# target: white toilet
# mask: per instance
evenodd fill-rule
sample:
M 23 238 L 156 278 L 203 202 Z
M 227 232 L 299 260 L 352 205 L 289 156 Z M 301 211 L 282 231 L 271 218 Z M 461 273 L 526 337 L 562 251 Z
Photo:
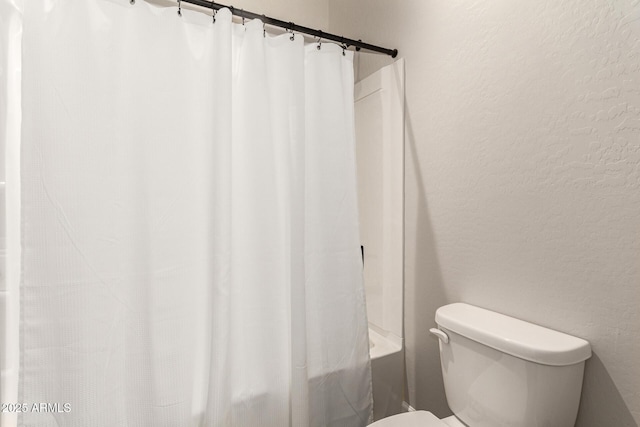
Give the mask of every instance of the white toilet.
M 456 303 L 438 308 L 435 319 L 439 329 L 430 329 L 439 339 L 441 364 L 447 400 L 454 416 L 441 420 L 426 411 L 410 412 L 385 418 L 370 425 L 376 427 L 574 427 L 580 399 L 585 360 L 591 356 L 590 344 L 585 340 L 464 303 Z

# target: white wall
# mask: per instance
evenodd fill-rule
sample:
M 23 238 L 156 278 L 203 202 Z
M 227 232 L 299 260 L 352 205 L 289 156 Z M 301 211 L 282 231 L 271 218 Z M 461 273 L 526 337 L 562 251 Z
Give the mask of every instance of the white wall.
M 407 398 L 414 407 L 430 409 L 440 416 L 448 414 L 442 386 L 436 340 L 427 335 L 437 306 L 454 301 L 465 301 L 586 338 L 593 344 L 594 355 L 587 365 L 578 426 L 637 426 L 640 419 L 640 238 L 640 3 L 636 0 L 603 1 L 407 0 L 398 3 L 380 0 L 329 0 L 330 31 L 399 49 L 406 62 L 406 101 L 405 332 L 407 352 Z M 390 60 L 380 55 L 360 54 L 356 65 L 360 79 Z

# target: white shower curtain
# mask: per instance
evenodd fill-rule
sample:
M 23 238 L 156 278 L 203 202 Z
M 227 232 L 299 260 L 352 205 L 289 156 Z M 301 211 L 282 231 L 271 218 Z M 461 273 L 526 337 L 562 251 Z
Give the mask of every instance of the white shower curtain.
M 264 36 L 262 23 L 233 24 L 229 10 L 220 10 L 214 24 L 210 15 L 184 10 L 180 18 L 174 8 L 160 9 L 139 0 L 132 6 L 128 0 L 28 0 L 24 5 L 21 181 L 22 189 L 22 259 L 19 402 L 59 404 L 55 410 L 22 413 L 19 424 L 27 427 L 365 426 L 371 414 L 371 385 L 357 217 L 354 147 L 352 54 L 330 44 L 305 46 L 300 35 Z

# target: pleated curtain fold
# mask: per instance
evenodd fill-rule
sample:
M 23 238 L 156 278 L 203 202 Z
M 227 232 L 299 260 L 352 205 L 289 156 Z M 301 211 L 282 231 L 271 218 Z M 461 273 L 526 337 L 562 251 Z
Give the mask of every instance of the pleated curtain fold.
M 210 16 L 184 9 L 180 18 L 175 9 L 158 8 L 143 2 L 96 0 L 26 0 L 23 20 L 21 182 L 22 247 L 20 325 L 20 401 L 68 404 L 69 411 L 24 412 L 18 424 L 27 427 L 246 427 L 365 426 L 370 419 L 372 402 L 368 337 L 359 242 L 355 167 L 352 54 L 330 44 L 305 46 L 301 35 L 265 36 L 259 20 L 236 25 L 227 9 L 219 11 L 214 24 Z

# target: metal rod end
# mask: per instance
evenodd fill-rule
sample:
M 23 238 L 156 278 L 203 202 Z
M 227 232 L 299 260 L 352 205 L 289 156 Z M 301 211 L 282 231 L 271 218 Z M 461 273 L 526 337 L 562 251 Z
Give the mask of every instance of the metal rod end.
M 398 50 L 397 49 L 393 49 L 391 56 L 392 58 L 396 58 L 398 54 Z

